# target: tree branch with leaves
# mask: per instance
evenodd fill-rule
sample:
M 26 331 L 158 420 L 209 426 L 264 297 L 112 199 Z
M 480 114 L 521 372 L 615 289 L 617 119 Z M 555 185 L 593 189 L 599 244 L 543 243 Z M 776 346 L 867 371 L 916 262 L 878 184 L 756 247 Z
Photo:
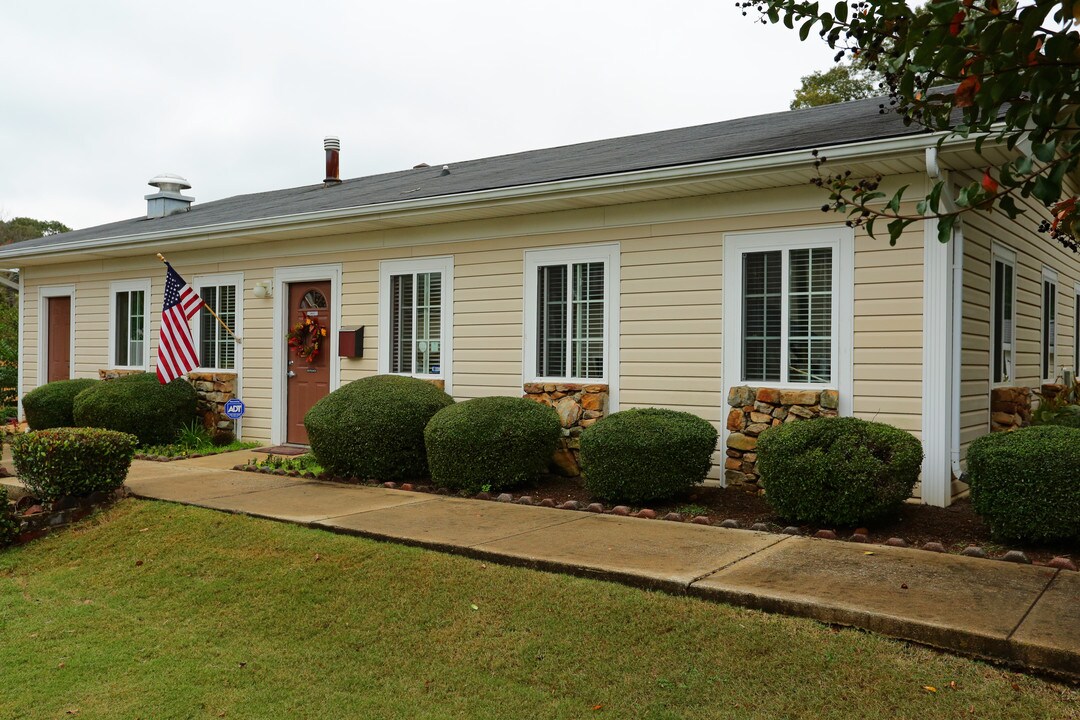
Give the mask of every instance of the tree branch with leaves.
M 1067 177 L 1076 175 L 1080 154 L 1080 0 L 1036 0 L 1020 5 L 1004 0 L 935 0 L 916 9 L 901 0 L 838 1 L 829 13 L 810 0 L 742 0 L 736 4 L 745 12 L 756 11 L 762 23 L 782 23 L 806 40 L 814 32 L 836 51 L 837 63 L 848 57 L 883 77 L 889 101 L 881 103 L 880 112 L 899 112 L 906 122 L 941 134 L 938 145 L 955 138 L 971 139 L 980 156 L 987 143 L 1002 145 L 1015 155 L 1009 161 L 987 161 L 982 177 L 959 188 L 952 207 L 943 204 L 944 180 L 936 182 L 911 214 L 900 211 L 908 186 L 888 197 L 879 190 L 881 178 L 853 178 L 850 172 L 823 173 L 826 158 L 817 157 L 814 183 L 828 191 L 830 202 L 822 209 L 844 213 L 850 225 L 864 225 L 872 237 L 883 222 L 893 243 L 909 224 L 930 217 L 939 219 L 939 239 L 948 240 L 957 219 L 968 212 L 1001 212 L 1014 219 L 1024 212 L 1016 200 L 1032 198 L 1048 208 L 1050 220 L 1038 220 L 1038 229 L 1075 253 L 1080 232 L 1080 207 L 1076 196 L 1065 191 Z

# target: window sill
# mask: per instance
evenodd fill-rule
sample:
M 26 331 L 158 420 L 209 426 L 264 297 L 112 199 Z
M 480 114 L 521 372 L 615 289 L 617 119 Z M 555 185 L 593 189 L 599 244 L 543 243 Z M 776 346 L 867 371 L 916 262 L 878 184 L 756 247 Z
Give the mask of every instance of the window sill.
M 580 378 L 562 378 L 541 377 L 532 379 L 524 379 L 524 384 L 546 384 L 579 385 L 608 385 L 607 378 L 596 378 L 592 379 Z

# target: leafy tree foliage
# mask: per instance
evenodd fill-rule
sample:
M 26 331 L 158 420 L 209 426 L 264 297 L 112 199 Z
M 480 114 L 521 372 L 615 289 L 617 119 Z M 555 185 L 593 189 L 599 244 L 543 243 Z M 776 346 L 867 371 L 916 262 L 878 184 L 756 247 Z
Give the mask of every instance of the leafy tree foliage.
M 871 73 L 850 63 L 840 63 L 825 71 L 817 71 L 802 77 L 800 86 L 795 93 L 795 98 L 789 106 L 792 110 L 812 107 L 872 97 L 878 94 L 875 79 Z
M 24 217 L 17 217 L 6 221 L 0 221 L 0 246 L 13 242 L 72 231 L 69 227 L 58 221 L 53 220 L 47 221 Z
M 880 178 L 854 179 L 849 172 L 818 176 L 816 183 L 830 191 L 830 209 L 847 214 L 849 225 L 865 224 L 873 236 L 875 221 L 885 220 L 892 243 L 912 223 L 927 217 L 939 217 L 939 240 L 948 241 L 957 218 L 968 211 L 1003 212 L 1013 219 L 1022 212 L 1015 199 L 1033 197 L 1048 208 L 1050 216 L 1039 228 L 1066 247 L 1076 251 L 1080 218 L 1077 197 L 1063 191 L 1066 178 L 1077 173 L 1080 147 L 1080 0 L 1037 0 L 1015 5 L 999 0 L 932 0 L 918 12 L 903 0 L 840 0 L 829 12 L 816 0 L 741 0 L 737 3 L 744 11 L 757 10 L 763 23 L 783 23 L 805 40 L 814 32 L 837 51 L 836 61 L 850 56 L 884 76 L 890 99 L 880 110 L 901 112 L 907 121 L 941 133 L 939 144 L 952 137 L 973 138 L 979 152 L 991 141 L 1016 151 L 1008 162 L 989 162 L 982 178 L 959 189 L 952 209 L 942 199 L 943 180 L 919 201 L 914 215 L 900 212 L 905 188 L 888 198 L 878 189 Z

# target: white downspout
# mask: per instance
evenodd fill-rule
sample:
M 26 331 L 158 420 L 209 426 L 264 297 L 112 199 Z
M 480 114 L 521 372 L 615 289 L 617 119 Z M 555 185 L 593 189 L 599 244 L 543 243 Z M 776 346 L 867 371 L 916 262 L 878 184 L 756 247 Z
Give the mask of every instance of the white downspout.
M 15 268 L 11 272 L 18 272 L 18 319 L 17 340 L 18 344 L 17 363 L 17 386 L 16 390 L 17 400 L 17 415 L 19 420 L 23 420 L 23 404 L 22 400 L 24 389 L 25 344 L 24 340 L 25 318 L 25 292 L 24 273 Z
M 959 220 L 954 227 L 951 243 L 952 271 L 950 341 L 950 370 L 949 379 L 950 401 L 950 441 L 949 445 L 952 473 L 958 479 L 963 475 L 961 464 L 961 429 L 962 333 L 963 311 L 963 268 L 964 248 L 962 226 Z M 945 211 L 952 211 L 957 208 L 952 193 L 947 170 L 940 168 L 937 147 L 926 148 L 927 175 L 932 180 L 945 180 L 941 198 Z
M 954 477 L 960 479 L 963 474 L 960 457 L 961 450 L 962 342 L 963 303 L 964 245 L 963 229 L 958 224 L 953 231 L 953 275 L 952 314 L 952 371 L 950 380 L 952 394 L 951 463 Z

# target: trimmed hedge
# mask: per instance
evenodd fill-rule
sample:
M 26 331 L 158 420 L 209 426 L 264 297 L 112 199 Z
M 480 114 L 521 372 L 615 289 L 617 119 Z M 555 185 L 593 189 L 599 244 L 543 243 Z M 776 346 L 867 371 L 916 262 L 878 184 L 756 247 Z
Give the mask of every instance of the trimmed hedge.
M 448 406 L 435 414 L 427 425 L 424 434 L 428 463 L 433 483 L 437 486 L 474 493 L 483 489 L 502 490 L 533 481 L 546 470 L 561 434 L 561 426 L 557 412 L 552 408 L 527 399 L 510 397 L 483 397 Z
M 306 415 L 304 421 L 312 451 L 320 465 L 332 475 L 389 481 L 425 478 L 429 475 L 423 431 L 436 412 L 454 403 L 450 396 L 429 382 L 415 378 L 392 375 L 379 375 L 361 379 L 343 386 L 318 401 Z
M 799 522 L 842 526 L 855 525 L 878 518 L 896 508 L 910 496 L 919 475 L 923 454 L 921 444 L 913 435 L 890 425 L 848 417 L 817 419 L 788 423 L 770 428 L 761 434 L 757 445 L 758 467 L 764 484 L 766 501 L 782 517 Z
M 1080 540 L 1080 430 L 1056 425 L 1045 425 L 986 435 L 974 441 L 968 451 L 968 472 L 973 508 L 987 521 L 995 537 L 1039 542 L 1065 539 Z
M 174 442 L 181 431 L 196 418 L 197 393 L 192 385 L 182 379 L 177 379 L 163 386 L 153 373 L 137 373 L 98 383 L 78 395 L 75 399 L 73 413 L 75 426 L 96 427 L 129 433 L 137 437 L 140 445 L 160 445 Z
M 12 543 L 18 534 L 19 525 L 13 516 L 12 508 L 9 504 L 8 494 L 5 486 L 0 485 L 0 547 L 8 545 Z
M 121 486 L 128 472 L 137 443 L 136 437 L 130 434 L 94 428 L 57 428 L 30 432 L 16 436 L 11 441 L 13 461 L 19 478 L 36 498 L 45 501 L 52 501 L 62 496 L 82 497 L 97 491 L 110 491 Z
M 23 399 L 23 407 L 27 423 L 31 430 L 37 430 L 58 427 L 70 427 L 74 425 L 73 408 L 75 397 L 83 391 L 99 383 L 97 379 L 71 379 L 51 382 L 36 388 L 25 395 Z
M 583 431 L 580 443 L 580 459 L 585 487 L 593 497 L 630 504 L 671 497 L 688 490 L 705 478 L 711 463 L 711 456 L 716 448 L 717 431 L 709 422 L 694 414 L 664 409 L 632 409 L 609 415 Z

